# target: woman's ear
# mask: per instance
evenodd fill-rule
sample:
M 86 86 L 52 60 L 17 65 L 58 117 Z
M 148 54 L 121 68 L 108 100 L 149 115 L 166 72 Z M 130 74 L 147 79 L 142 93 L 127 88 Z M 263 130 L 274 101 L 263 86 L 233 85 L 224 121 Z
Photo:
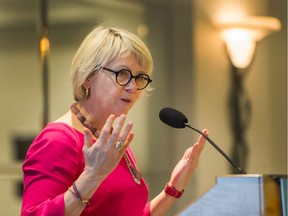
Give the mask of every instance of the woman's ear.
M 86 89 L 90 89 L 91 85 L 91 77 L 87 77 L 87 78 L 83 84 L 82 86 Z
M 82 86 L 85 90 L 85 94 L 87 100 L 88 99 L 90 95 L 91 80 L 91 77 L 88 77 L 85 81 Z

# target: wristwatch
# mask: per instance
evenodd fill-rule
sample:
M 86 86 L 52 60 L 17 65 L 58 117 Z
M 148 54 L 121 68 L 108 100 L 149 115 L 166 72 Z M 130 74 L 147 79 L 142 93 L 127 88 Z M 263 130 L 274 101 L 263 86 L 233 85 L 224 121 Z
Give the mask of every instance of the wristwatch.
M 169 186 L 168 183 L 167 183 L 164 190 L 166 194 L 167 194 L 176 198 L 180 198 L 182 195 L 184 191 L 184 189 L 181 191 L 179 191 L 172 186 Z

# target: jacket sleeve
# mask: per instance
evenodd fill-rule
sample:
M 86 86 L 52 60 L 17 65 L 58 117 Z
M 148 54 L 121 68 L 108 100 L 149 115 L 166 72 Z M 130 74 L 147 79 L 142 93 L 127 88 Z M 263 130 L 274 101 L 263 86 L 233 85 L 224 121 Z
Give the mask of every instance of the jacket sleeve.
M 40 215 L 51 216 L 55 215 L 56 216 L 62 216 L 65 214 L 64 209 L 64 194 L 61 194 L 53 199 L 53 200 L 48 199 L 41 203 L 37 205 L 32 205 L 27 208 L 21 212 L 21 216 L 33 216 Z
M 64 194 L 71 185 L 78 177 L 83 170 L 84 166 L 84 161 L 82 153 L 82 149 L 83 143 L 71 128 L 67 125 L 52 123 L 50 123 L 50 127 L 48 126 L 41 132 L 31 145 L 26 155 L 26 157 L 22 167 L 24 175 L 24 188 L 21 213 L 22 216 L 43 215 L 63 216 L 65 212 Z

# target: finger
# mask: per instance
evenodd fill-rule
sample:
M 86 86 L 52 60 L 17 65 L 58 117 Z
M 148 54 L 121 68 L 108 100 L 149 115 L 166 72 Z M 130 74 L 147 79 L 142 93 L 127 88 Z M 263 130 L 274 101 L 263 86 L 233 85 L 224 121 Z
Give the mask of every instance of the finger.
M 120 150 L 125 146 L 129 144 L 132 140 L 134 135 L 131 131 L 133 126 L 133 124 L 134 123 L 130 122 L 126 125 L 126 127 L 124 131 L 119 137 L 118 141 L 116 142 L 115 149 L 119 151 Z M 120 147 L 119 145 L 120 142 Z M 121 144 L 122 142 L 122 146 Z
M 201 143 L 199 144 L 205 143 L 206 139 L 203 135 L 200 135 L 198 139 L 197 143 Z M 208 136 L 208 131 L 209 130 L 205 129 L 201 132 L 206 136 Z
M 202 135 L 201 134 L 197 142 L 197 144 L 196 142 L 192 148 L 191 154 L 192 156 L 192 161 L 195 162 L 193 161 L 198 161 L 200 157 L 202 150 L 203 152 L 205 141 L 206 143 L 206 138 Z M 208 130 L 206 129 L 205 129 L 202 131 L 203 133 L 207 138 L 208 134 Z
M 200 135 L 197 142 L 196 141 L 195 145 L 199 146 L 199 155 L 201 152 L 204 148 L 205 142 L 206 142 L 206 138 L 202 135 Z M 205 129 L 201 132 L 207 137 L 208 137 L 208 133 L 207 129 Z
M 193 146 L 186 150 L 186 151 L 183 157 L 184 159 L 189 161 L 192 162 L 193 160 L 193 163 L 195 159 L 198 151 L 199 146 L 197 144 L 197 143 L 193 145 Z
M 132 141 L 135 135 L 133 132 L 130 132 L 128 135 L 126 140 L 128 145 L 130 145 L 130 144 Z
M 115 119 L 115 115 L 111 114 L 107 119 L 104 125 L 104 126 L 101 131 L 100 135 L 98 139 L 101 143 L 105 144 L 107 139 L 109 136 L 110 135 L 112 126 Z
M 125 139 L 125 138 L 121 140 L 119 140 L 119 136 L 123 126 L 126 119 L 126 114 L 125 116 L 124 114 L 119 117 L 117 122 L 110 137 L 108 144 L 113 145 L 118 141 L 126 140 Z
M 133 122 L 128 122 L 128 123 L 125 128 L 125 129 L 121 135 L 120 135 L 118 139 L 120 140 L 118 141 L 121 141 L 126 142 L 124 141 L 128 138 L 127 137 L 131 131 L 133 126 Z
M 120 150 L 116 150 L 118 151 L 120 156 L 119 158 L 121 159 L 125 153 L 127 149 L 130 145 L 130 144 L 132 141 L 134 137 L 134 133 L 132 132 L 130 132 L 127 137 L 126 141 L 124 142 L 123 146 Z
M 92 143 L 92 134 L 90 130 L 86 128 L 84 128 L 84 140 L 83 151 L 86 151 L 91 147 Z
M 202 151 L 203 150 L 206 139 L 202 134 L 201 134 L 198 139 L 198 140 L 192 147 L 188 149 L 184 155 L 183 159 L 184 159 L 192 163 L 198 162 L 199 158 Z M 209 130 L 205 129 L 201 132 L 207 137 L 208 135 L 208 131 Z

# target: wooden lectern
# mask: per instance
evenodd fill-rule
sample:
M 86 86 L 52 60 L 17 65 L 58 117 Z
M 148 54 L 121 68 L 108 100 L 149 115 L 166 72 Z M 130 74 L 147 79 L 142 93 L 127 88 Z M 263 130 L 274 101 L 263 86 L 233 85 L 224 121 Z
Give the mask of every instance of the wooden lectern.
M 287 216 L 287 176 L 279 175 L 228 175 L 226 176 L 217 177 L 215 186 L 199 198 L 188 205 L 184 210 L 180 211 L 177 215 L 182 216 L 283 216 Z

